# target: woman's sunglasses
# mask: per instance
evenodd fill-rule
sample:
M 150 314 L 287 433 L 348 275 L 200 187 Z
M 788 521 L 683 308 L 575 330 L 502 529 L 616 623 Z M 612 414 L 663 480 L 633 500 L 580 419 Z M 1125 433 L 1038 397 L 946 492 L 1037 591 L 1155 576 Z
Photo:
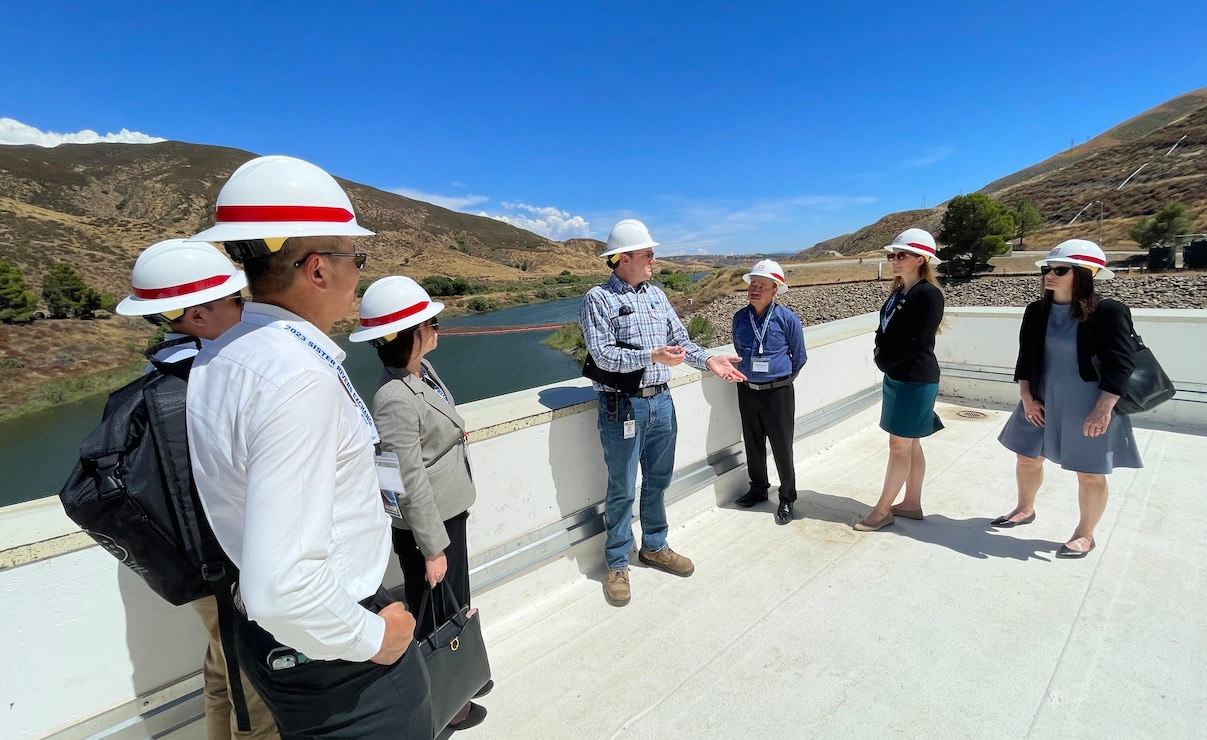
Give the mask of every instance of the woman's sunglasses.
M 921 256 L 911 252 L 903 251 L 889 253 L 887 259 L 891 261 L 897 261 L 906 259 L 908 257 L 912 257 Z
M 1054 267 L 1045 265 L 1040 267 L 1041 274 L 1046 276 L 1050 273 L 1054 273 L 1058 277 L 1062 277 L 1069 273 L 1073 268 L 1069 266 L 1058 266 Z

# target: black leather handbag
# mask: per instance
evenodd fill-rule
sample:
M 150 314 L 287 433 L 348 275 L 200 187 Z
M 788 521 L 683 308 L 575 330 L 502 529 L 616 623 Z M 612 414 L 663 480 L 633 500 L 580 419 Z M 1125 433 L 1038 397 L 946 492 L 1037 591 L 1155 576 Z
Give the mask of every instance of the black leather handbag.
M 421 652 L 430 678 L 432 715 L 435 728 L 444 728 L 470 700 L 491 678 L 491 674 L 477 610 L 470 616 L 470 606 L 458 606 L 448 582 L 442 580 L 438 587 L 449 619 L 436 627 L 433 633 L 419 642 Z M 423 597 L 417 615 L 430 608 L 435 623 L 435 589 L 429 589 Z
M 1176 392 L 1172 382 L 1160 365 L 1152 352 L 1132 328 L 1131 333 L 1133 344 L 1132 356 L 1134 367 L 1125 391 L 1116 404 L 1115 410 L 1123 414 L 1133 414 L 1151 410 L 1173 397 Z

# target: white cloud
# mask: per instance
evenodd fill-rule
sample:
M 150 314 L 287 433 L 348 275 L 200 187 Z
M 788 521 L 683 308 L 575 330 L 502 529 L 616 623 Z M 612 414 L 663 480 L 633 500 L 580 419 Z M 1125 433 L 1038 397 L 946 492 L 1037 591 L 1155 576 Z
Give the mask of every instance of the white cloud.
M 918 157 L 901 163 L 901 168 L 912 169 L 927 166 L 938 162 L 946 158 L 955 152 L 954 147 L 942 147 L 933 149 L 926 153 Z
M 581 216 L 572 216 L 567 212 L 552 206 L 539 207 L 521 203 L 502 202 L 502 206 L 509 211 L 522 211 L 522 213 L 492 214 L 481 210 L 478 215 L 492 218 L 552 239 L 560 241 L 565 239 L 590 236 L 590 223 Z
M 64 134 L 53 132 L 43 132 L 36 128 L 10 118 L 0 118 L 0 144 L 11 145 L 25 145 L 32 144 L 49 148 L 65 143 L 83 144 L 98 143 L 124 143 L 141 144 L 163 142 L 165 139 L 123 129 L 118 133 L 110 133 L 103 135 L 88 129 L 76 133 Z
M 428 193 L 410 188 L 395 188 L 391 192 L 416 200 L 428 203 L 451 210 L 462 211 L 470 206 L 476 205 L 491 200 L 488 196 L 470 194 L 462 196 Z

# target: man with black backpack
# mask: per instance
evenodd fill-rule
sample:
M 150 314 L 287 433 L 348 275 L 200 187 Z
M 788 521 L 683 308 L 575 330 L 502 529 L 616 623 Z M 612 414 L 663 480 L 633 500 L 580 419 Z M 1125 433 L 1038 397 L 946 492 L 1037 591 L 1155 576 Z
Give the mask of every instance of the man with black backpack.
M 217 249 L 206 243 L 172 239 L 157 243 L 142 252 L 135 264 L 132 275 L 133 293 L 117 305 L 116 311 L 121 315 L 142 316 L 154 325 L 165 327 L 164 341 L 149 351 L 149 373 L 168 372 L 184 380 L 199 348 L 216 339 L 240 320 L 243 302 L 241 291 L 247 286 L 246 277 Z M 278 738 L 276 724 L 263 701 L 247 681 L 241 681 L 250 723 L 250 730 L 239 729 L 232 703 L 232 690 L 228 683 L 227 660 L 221 640 L 220 619 L 231 620 L 234 614 L 220 616 L 218 600 L 212 594 L 190 602 L 206 627 L 209 639 L 203 670 L 205 707 L 208 740 L 226 740 L 230 738 Z M 187 458 L 178 462 L 188 472 L 187 449 L 178 451 Z M 203 519 L 199 523 L 208 532 L 208 526 Z M 116 411 L 111 407 L 106 409 L 106 416 Z

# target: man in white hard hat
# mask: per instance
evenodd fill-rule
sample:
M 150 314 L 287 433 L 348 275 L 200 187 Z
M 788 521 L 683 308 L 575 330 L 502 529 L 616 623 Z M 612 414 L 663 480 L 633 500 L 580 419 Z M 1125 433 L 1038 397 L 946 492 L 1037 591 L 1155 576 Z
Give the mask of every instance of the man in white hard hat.
M 174 364 L 195 356 L 198 346 L 205 346 L 240 321 L 243 302 L 241 291 L 247 286 L 246 277 L 218 250 L 209 244 L 170 238 L 150 246 L 139 255 L 132 272 L 132 293 L 117 305 L 116 312 L 122 315 L 143 317 L 154 325 L 166 327 L 164 342 L 170 344 L 155 353 L 155 360 Z M 208 643 L 203 665 L 204 699 L 208 739 L 213 740 L 236 738 L 278 738 L 274 720 L 263 701 L 246 680 L 241 681 L 250 724 L 247 731 L 238 728 L 233 709 L 225 655 L 220 635 L 218 603 L 212 595 L 192 602 L 207 631 Z M 197 342 L 172 342 L 196 337 Z
M 378 436 L 369 411 L 341 365 L 345 353 L 327 335 L 337 320 L 354 314 L 357 286 L 367 255 L 354 249 L 352 237 L 373 234 L 358 225 L 349 198 L 330 175 L 314 165 L 288 157 L 260 157 L 241 166 L 219 192 L 213 227 L 195 236 L 195 240 L 221 242 L 246 271 L 252 296 L 241 322 L 197 356 L 188 389 L 188 435 L 196 484 L 217 538 L 240 571 L 239 595 L 244 609 L 237 624 L 240 661 L 274 715 L 283 736 L 381 738 L 433 737 L 426 669 L 413 640 L 415 619 L 381 587 L 391 549 L 390 523 L 380 495 L 373 451 Z
M 598 427 L 608 473 L 605 519 L 606 598 L 613 606 L 624 606 L 630 601 L 629 554 L 633 544 L 631 518 L 638 462 L 643 472 L 639 513 L 643 536 L 638 559 L 647 565 L 685 578 L 694 572 L 693 562 L 669 548 L 666 539 L 668 528 L 664 498 L 673 470 L 677 428 L 674 406 L 668 388 L 671 367 L 685 362 L 700 370 L 707 369 L 730 383 L 746 379 L 734 366 L 741 358 L 713 356 L 690 340 L 687 332 L 662 290 L 648 282 L 653 273 L 655 243 L 642 222 L 625 218 L 613 227 L 603 256 L 614 272 L 609 280 L 586 293 L 580 311 L 580 322 L 590 357 L 584 370 L 599 395 Z
M 779 478 L 779 501 L 775 514 L 776 524 L 786 524 L 793 519 L 793 506 L 797 498 L 793 452 L 795 408 L 794 380 L 807 361 L 802 325 L 799 317 L 789 309 L 775 302 L 775 297 L 788 291 L 783 270 L 775 260 L 766 259 L 758 262 L 744 278 L 749 285 L 748 296 L 749 304 L 735 313 L 732 324 L 733 343 L 741 359 L 739 368 L 748 379 L 738 384 L 738 404 L 741 417 L 750 487 L 747 493 L 735 501 L 738 506 L 749 508 L 767 500 L 770 488 L 767 467 L 767 444 L 769 439 Z

